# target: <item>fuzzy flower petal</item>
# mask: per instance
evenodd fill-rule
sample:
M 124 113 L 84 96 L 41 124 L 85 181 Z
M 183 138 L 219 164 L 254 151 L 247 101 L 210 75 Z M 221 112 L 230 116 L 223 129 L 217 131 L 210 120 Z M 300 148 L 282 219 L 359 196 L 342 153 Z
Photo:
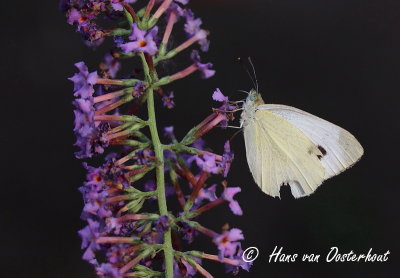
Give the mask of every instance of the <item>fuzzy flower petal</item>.
M 211 77 L 215 74 L 215 70 L 211 69 L 213 65 L 212 63 L 208 63 L 204 64 L 200 62 L 200 56 L 197 50 L 193 50 L 191 54 L 191 58 L 194 62 L 201 74 L 202 78 L 206 79 Z
M 214 92 L 212 96 L 213 100 L 220 102 L 224 102 L 228 101 L 228 97 L 223 95 L 223 94 L 219 88 L 217 88 Z
M 233 198 L 237 193 L 241 192 L 241 188 L 239 187 L 228 187 L 224 190 L 222 198 L 229 202 L 229 206 L 232 212 L 236 215 L 242 215 L 243 213 L 241 208 L 239 204 L 236 200 L 233 200 Z
M 94 92 L 93 85 L 95 85 L 97 81 L 98 77 L 97 72 L 95 72 L 89 73 L 88 69 L 84 62 L 79 62 L 74 65 L 78 68 L 79 72 L 75 74 L 71 77 L 67 79 L 71 80 L 74 84 L 74 95 L 85 99 L 92 97 L 92 96 Z

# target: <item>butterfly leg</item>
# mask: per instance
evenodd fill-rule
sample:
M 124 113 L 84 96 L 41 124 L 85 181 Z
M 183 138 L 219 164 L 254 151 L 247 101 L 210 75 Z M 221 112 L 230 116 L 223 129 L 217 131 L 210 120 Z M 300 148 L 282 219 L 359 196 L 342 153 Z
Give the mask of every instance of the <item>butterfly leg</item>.
M 227 113 L 231 113 L 243 110 L 243 108 L 236 109 L 232 110 L 229 111 L 228 109 L 228 111 L 219 109 L 215 109 L 214 107 L 213 111 Z

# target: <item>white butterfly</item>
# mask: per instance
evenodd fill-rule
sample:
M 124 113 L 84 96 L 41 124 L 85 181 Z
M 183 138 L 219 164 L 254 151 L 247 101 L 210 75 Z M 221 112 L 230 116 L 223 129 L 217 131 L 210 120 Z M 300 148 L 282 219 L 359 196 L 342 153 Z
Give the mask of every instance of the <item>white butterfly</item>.
M 265 104 L 260 94 L 255 90 L 251 90 L 243 106 L 243 111 L 241 115 L 241 126 L 243 126 L 247 160 L 254 179 L 263 192 L 274 197 L 280 196 L 280 187 L 284 184 L 289 184 L 294 197 L 298 198 L 309 195 L 314 192 L 323 181 L 333 176 L 337 175 L 357 162 L 363 154 L 363 148 L 352 134 L 338 126 L 294 107 L 272 104 Z

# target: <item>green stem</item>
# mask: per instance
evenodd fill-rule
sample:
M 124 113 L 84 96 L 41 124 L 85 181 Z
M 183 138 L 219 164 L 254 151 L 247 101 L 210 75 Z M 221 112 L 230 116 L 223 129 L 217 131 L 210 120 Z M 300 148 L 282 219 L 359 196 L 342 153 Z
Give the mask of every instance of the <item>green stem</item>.
M 164 167 L 163 146 L 160 141 L 157 129 L 157 125 L 155 113 L 154 98 L 154 93 L 151 85 L 146 92 L 147 95 L 148 123 L 151 135 L 152 142 L 154 149 L 155 155 L 157 159 L 156 173 L 157 187 L 157 198 L 158 202 L 159 210 L 161 216 L 168 215 L 167 203 L 166 198 L 165 188 L 164 171 Z M 173 249 L 172 245 L 171 232 L 170 227 L 164 234 L 164 240 L 163 247 L 165 262 L 165 278 L 173 278 Z M 144 53 L 141 53 L 142 63 L 144 68 L 144 72 L 146 77 L 146 81 L 150 84 L 152 83 L 152 79 L 149 73 L 149 69 L 144 57 Z

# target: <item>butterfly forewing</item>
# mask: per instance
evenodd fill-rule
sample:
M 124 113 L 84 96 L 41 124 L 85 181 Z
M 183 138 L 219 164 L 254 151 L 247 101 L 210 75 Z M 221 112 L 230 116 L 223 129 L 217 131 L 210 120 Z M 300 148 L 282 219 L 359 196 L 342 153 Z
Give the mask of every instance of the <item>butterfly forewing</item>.
M 251 118 L 246 119 L 246 124 L 244 127 L 244 132 L 247 158 L 250 169 L 256 182 L 265 193 L 272 196 L 279 196 L 280 186 L 283 184 L 289 184 L 293 195 L 297 198 L 311 194 L 324 180 L 325 170 L 319 158 L 323 155 L 316 145 L 299 129 L 284 118 L 267 110 L 257 110 Z
M 321 162 L 325 169 L 325 180 L 340 173 L 350 167 L 360 159 L 363 154 L 363 148 L 357 140 L 352 134 L 340 127 L 320 118 L 299 109 L 290 106 L 271 104 L 267 104 L 256 107 L 260 110 L 266 110 L 280 116 L 302 131 L 324 154 L 321 158 Z

